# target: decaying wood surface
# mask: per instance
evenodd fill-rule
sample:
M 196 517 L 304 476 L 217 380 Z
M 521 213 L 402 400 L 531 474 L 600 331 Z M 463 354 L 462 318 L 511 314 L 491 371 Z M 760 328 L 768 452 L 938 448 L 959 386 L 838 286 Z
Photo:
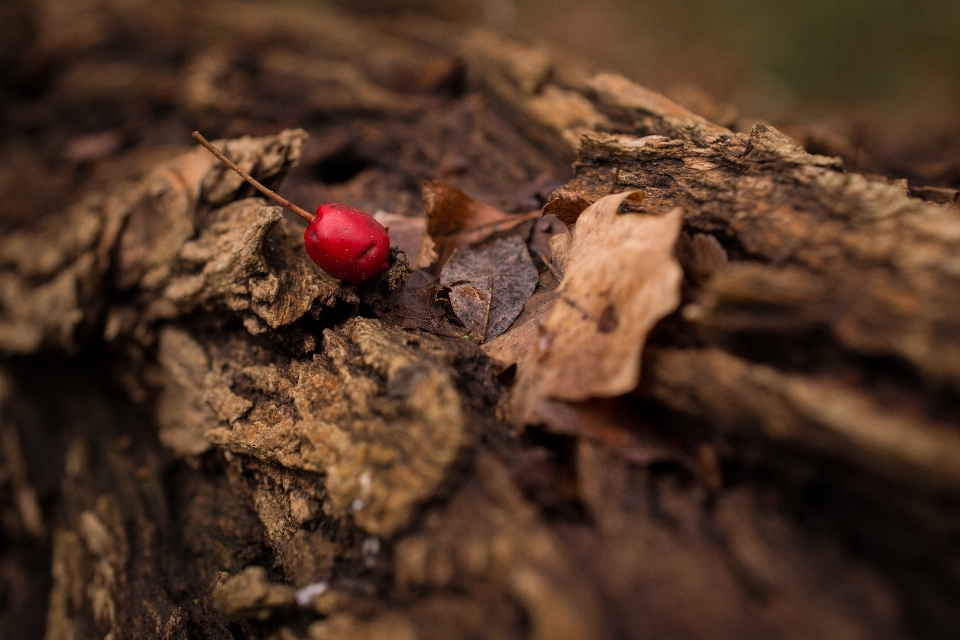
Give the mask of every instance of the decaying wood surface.
M 960 624 L 960 429 L 960 208 L 910 198 L 903 185 L 845 172 L 839 159 L 809 154 L 768 125 L 733 133 L 625 79 L 495 35 L 415 18 L 377 21 L 268 4 L 163 5 L 117 2 L 53 2 L 30 52 L 48 75 L 39 97 L 6 97 L 3 152 L 22 161 L 1 175 L 5 232 L 0 239 L 0 446 L 0 634 L 6 638 L 433 638 L 948 638 Z M 510 418 L 511 369 L 549 304 L 539 288 L 517 322 L 526 332 L 503 335 L 489 352 L 427 316 L 403 320 L 405 260 L 372 285 L 349 287 L 315 269 L 299 246 L 300 223 L 260 199 L 188 137 L 194 127 L 225 138 L 218 143 L 245 169 L 300 203 L 341 200 L 408 219 L 421 215 L 420 182 L 441 177 L 476 198 L 518 213 L 546 205 L 567 223 L 612 190 L 642 189 L 644 200 L 623 205 L 668 226 L 683 216 L 676 257 L 684 272 L 679 308 L 658 323 L 645 347 L 638 388 L 561 394 L 534 375 L 546 413 Z M 125 116 L 71 125 L 70 113 L 102 113 L 105 103 Z

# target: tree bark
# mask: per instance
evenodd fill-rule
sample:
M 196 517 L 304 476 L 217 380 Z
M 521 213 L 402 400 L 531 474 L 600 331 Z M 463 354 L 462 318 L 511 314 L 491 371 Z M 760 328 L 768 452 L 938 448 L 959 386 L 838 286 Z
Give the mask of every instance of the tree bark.
M 19 153 L 37 123 L 70 122 L 69 113 L 89 113 L 93 124 L 63 126 L 42 150 L 21 155 L 23 177 L 48 177 L 44 197 L 4 173 L 10 232 L 0 237 L 0 446 L 2 637 L 93 638 L 507 638 L 948 637 L 960 622 L 956 507 L 960 493 L 960 208 L 911 198 L 901 184 L 845 172 L 840 159 L 809 154 L 768 125 L 729 131 L 628 80 L 492 34 L 417 18 L 379 20 L 272 5 L 214 3 L 153 10 L 118 2 L 86 7 L 100 34 L 45 44 L 61 66 L 35 108 L 27 97 L 7 97 L 6 153 Z M 231 139 L 217 143 L 246 170 L 299 203 L 334 200 L 408 216 L 420 215 L 419 183 L 442 175 L 473 196 L 515 212 L 570 198 L 572 215 L 613 189 L 643 189 L 646 199 L 631 210 L 653 216 L 681 207 L 684 229 L 676 252 L 685 270 L 682 307 L 657 325 L 645 351 L 639 388 L 629 395 L 574 407 L 643 443 L 649 460 L 611 442 L 532 427 L 520 433 L 500 418 L 510 383 L 470 340 L 402 329 L 394 307 L 408 267 L 402 258 L 375 284 L 350 287 L 314 268 L 298 245 L 303 225 L 258 198 L 206 151 L 187 147 L 191 128 Z M 61 143 L 91 154 L 86 174 L 48 168 Z M 122 143 L 87 135 L 96 126 L 117 134 Z M 104 103 L 124 114 L 126 130 L 104 113 Z M 51 20 L 64 19 L 66 4 L 54 3 Z

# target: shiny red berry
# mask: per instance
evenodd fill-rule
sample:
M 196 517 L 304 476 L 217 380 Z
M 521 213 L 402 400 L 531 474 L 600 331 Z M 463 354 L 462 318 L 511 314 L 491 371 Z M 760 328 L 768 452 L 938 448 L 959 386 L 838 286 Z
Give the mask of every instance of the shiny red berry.
M 332 275 L 352 284 L 360 284 L 389 267 L 390 243 L 387 232 L 383 226 L 368 214 L 354 207 L 338 203 L 328 203 L 319 206 L 313 219 L 308 225 L 304 235 L 304 246 L 312 261 Z
M 383 226 L 368 214 L 349 205 L 334 203 L 319 205 L 314 216 L 267 188 L 241 169 L 208 141 L 196 130 L 192 136 L 246 181 L 265 195 L 308 221 L 308 226 L 304 235 L 305 248 L 312 261 L 332 275 L 351 284 L 361 284 L 389 267 L 390 243 L 388 235 Z

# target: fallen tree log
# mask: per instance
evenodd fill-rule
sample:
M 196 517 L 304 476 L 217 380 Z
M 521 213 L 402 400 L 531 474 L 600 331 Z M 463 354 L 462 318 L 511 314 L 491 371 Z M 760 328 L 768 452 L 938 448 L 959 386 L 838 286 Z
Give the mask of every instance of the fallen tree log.
M 100 30 L 98 49 L 81 33 L 58 50 L 76 54 L 42 95 L 43 110 L 9 98 L 6 152 L 18 152 L 36 124 L 111 103 L 133 123 L 141 142 L 128 150 L 66 130 L 59 135 L 97 160 L 94 176 L 47 181 L 58 208 L 22 203 L 43 184 L 27 184 L 8 200 L 10 232 L 0 238 L 0 349 L 7 356 L 0 388 L 0 506 L 3 510 L 0 625 L 5 637 L 164 637 L 364 638 L 949 637 L 960 621 L 956 507 L 960 493 L 960 329 L 959 208 L 911 199 L 900 184 L 845 172 L 839 159 L 809 154 L 768 125 L 733 133 L 617 75 L 592 72 L 541 49 L 419 18 L 376 21 L 269 5 L 207 6 L 143 13 L 124 4 L 100 4 L 88 14 Z M 572 225 L 583 208 L 613 190 L 643 189 L 645 199 L 625 205 L 634 215 L 682 213 L 683 230 L 676 252 L 685 274 L 680 307 L 650 334 L 637 389 L 623 396 L 553 404 L 566 418 L 511 426 L 503 416 L 512 380 L 461 334 L 404 328 L 399 297 L 409 268 L 399 259 L 386 277 L 369 285 L 350 287 L 314 268 L 297 246 L 301 226 L 258 198 L 202 149 L 187 150 L 188 132 L 197 125 L 226 137 L 225 151 L 252 174 L 300 201 L 341 200 L 415 219 L 420 213 L 420 181 L 445 176 L 466 192 L 511 212 L 551 206 Z M 22 164 L 25 176 L 43 176 L 43 155 Z M 221 28 L 224 42 L 210 46 L 197 34 Z

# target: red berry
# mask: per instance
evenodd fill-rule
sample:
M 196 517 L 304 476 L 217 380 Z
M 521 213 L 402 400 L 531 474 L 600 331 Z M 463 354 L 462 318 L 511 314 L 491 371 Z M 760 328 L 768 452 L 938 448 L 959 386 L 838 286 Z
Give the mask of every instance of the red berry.
M 383 226 L 367 213 L 348 205 L 336 203 L 329 203 L 318 206 L 315 216 L 308 225 L 304 235 L 304 244 L 309 257 L 321 268 L 336 277 L 351 284 L 360 284 L 388 268 L 390 251 L 389 237 Z
M 201 144 L 250 184 L 270 198 L 308 221 L 304 237 L 305 248 L 312 261 L 332 275 L 351 284 L 361 284 L 389 267 L 390 243 L 388 235 L 383 226 L 365 212 L 350 206 L 337 203 L 323 204 L 317 208 L 315 216 L 267 188 L 241 169 L 208 141 L 196 130 L 193 135 Z

